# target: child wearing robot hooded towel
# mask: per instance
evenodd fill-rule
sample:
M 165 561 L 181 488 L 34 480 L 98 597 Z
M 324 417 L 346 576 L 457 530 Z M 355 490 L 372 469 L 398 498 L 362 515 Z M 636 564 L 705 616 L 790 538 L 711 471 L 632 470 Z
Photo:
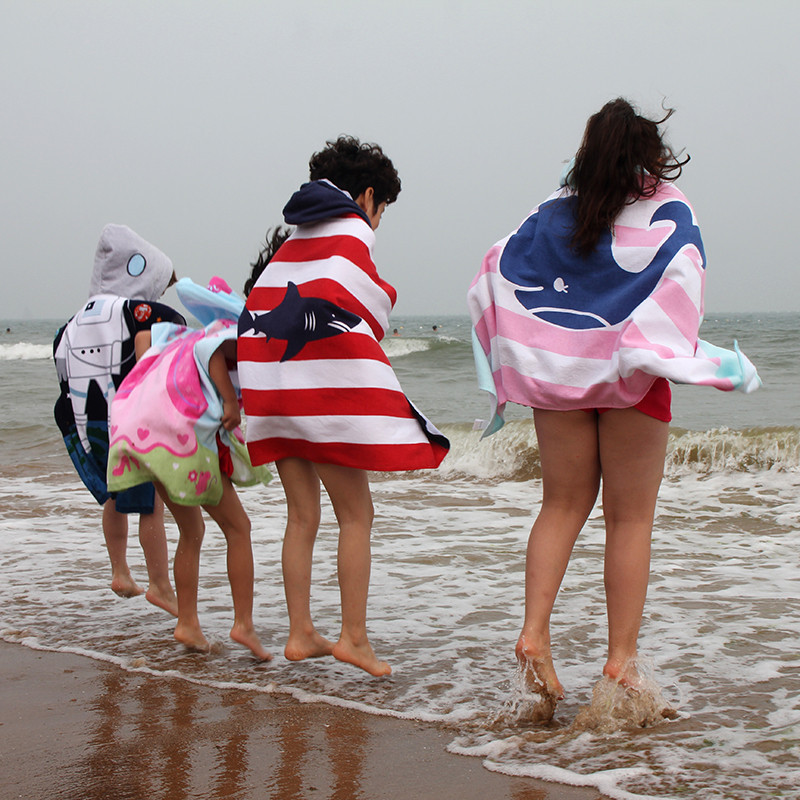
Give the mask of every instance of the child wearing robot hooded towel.
M 61 392 L 54 409 L 56 421 L 72 461 L 81 479 L 103 509 L 103 531 L 112 569 L 111 589 L 120 596 L 129 597 L 143 593 L 131 575 L 127 561 L 127 513 L 139 513 L 139 537 L 147 565 L 149 582 L 146 597 L 150 602 L 177 616 L 177 601 L 170 581 L 162 502 L 156 496 L 152 483 L 121 492 L 109 492 L 106 483 L 108 448 L 108 408 L 117 388 L 136 363 L 134 344 L 136 333 L 162 320 L 184 324 L 185 318 L 169 306 L 156 302 L 175 278 L 171 259 L 125 225 L 108 224 L 103 230 L 97 247 L 87 303 L 57 332 L 54 342 L 54 356 Z

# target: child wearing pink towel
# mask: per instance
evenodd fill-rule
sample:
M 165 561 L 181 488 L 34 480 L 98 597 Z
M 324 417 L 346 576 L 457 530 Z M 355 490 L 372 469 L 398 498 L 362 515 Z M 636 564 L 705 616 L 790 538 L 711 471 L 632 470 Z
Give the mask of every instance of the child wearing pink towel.
M 184 278 L 175 286 L 180 299 L 205 327 L 199 330 L 168 324 L 154 326 L 151 332 L 136 337 L 139 361 L 113 399 L 110 418 L 109 486 L 118 490 L 152 480 L 178 524 L 180 537 L 173 568 L 178 600 L 178 618 L 174 637 L 190 649 L 206 652 L 210 646 L 200 626 L 197 605 L 200 551 L 204 535 L 203 508 L 218 523 L 228 543 L 227 566 L 234 607 L 234 621 L 230 638 L 249 648 L 260 661 L 272 658 L 262 646 L 253 626 L 253 563 L 249 519 L 233 486 L 267 482 L 271 477 L 265 469 L 251 467 L 240 429 L 240 395 L 236 373 L 236 324 L 245 302 L 217 277 L 205 289 Z

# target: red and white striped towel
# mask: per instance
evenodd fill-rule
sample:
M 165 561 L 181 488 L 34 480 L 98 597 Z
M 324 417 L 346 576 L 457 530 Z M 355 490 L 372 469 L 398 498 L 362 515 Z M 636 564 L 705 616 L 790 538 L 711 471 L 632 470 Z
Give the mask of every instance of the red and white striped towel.
M 437 467 L 448 451 L 449 441 L 407 400 L 380 343 L 388 326 L 389 314 L 396 298 L 395 290 L 378 276 L 372 257 L 375 233 L 362 218 L 354 214 L 299 226 L 274 256 L 251 291 L 239 325 L 238 366 L 247 423 L 247 444 L 254 465 L 289 457 L 300 457 L 316 462 L 381 471 L 408 470 Z

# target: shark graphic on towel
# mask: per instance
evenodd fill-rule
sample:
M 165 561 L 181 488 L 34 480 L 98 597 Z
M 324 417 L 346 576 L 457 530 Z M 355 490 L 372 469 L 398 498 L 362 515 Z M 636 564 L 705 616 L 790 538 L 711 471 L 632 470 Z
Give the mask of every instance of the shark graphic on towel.
M 239 320 L 239 336 L 244 335 L 251 330 L 265 335 L 268 340 L 273 338 L 287 341 L 287 347 L 279 361 L 284 362 L 296 356 L 308 343 L 340 334 L 353 329 L 362 321 L 359 316 L 339 307 L 327 300 L 315 297 L 302 298 L 296 284 L 290 281 L 287 286 L 285 296 L 279 305 L 271 311 L 257 315 L 245 310 Z

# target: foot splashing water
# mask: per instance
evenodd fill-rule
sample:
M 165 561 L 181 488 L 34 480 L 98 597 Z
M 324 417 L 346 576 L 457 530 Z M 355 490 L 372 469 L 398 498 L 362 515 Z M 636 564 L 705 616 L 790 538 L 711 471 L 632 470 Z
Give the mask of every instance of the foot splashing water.
M 590 704 L 578 710 L 573 721 L 553 719 L 556 704 L 562 695 L 548 690 L 542 675 L 547 673 L 547 665 L 538 669 L 535 661 L 520 660 L 509 687 L 509 696 L 489 722 L 470 731 L 467 726 L 447 748 L 450 752 L 482 758 L 484 767 L 508 774 L 532 777 L 571 785 L 592 786 L 610 797 L 631 799 L 640 795 L 630 793 L 622 784 L 630 787 L 649 776 L 649 771 L 638 763 L 638 755 L 631 761 L 628 757 L 631 752 L 626 742 L 636 742 L 636 731 L 664 724 L 679 715 L 664 697 L 652 674 L 652 665 L 641 660 L 627 662 L 618 681 L 604 675 L 594 687 Z M 603 754 L 609 748 L 627 753 L 625 759 L 615 758 L 611 769 L 596 769 L 596 757 L 589 756 L 586 767 L 575 770 L 574 763 L 586 757 L 587 750 Z
M 498 729 L 526 725 L 543 725 L 551 722 L 560 696 L 557 692 L 550 691 L 534 660 L 521 658 L 511 682 L 509 697 L 494 717 L 490 725 L 490 729 Z
M 653 678 L 651 666 L 642 660 L 628 664 L 623 674 L 636 677 L 616 680 L 604 675 L 594 686 L 590 705 L 580 710 L 570 728 L 573 732 L 590 731 L 609 733 L 623 729 L 653 727 L 667 719 L 675 719 L 679 714 L 663 696 L 661 689 Z

